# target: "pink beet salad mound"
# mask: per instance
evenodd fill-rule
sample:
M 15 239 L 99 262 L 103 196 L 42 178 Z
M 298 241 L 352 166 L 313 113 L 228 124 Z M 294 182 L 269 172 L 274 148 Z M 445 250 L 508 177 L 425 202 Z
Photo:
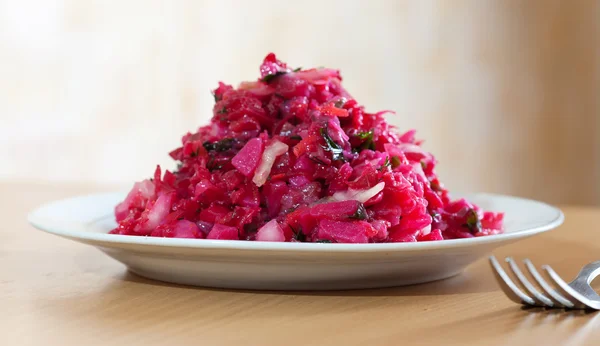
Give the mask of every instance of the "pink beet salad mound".
M 118 225 L 111 234 L 162 237 L 258 241 L 336 243 L 414 242 L 475 237 L 501 233 L 503 214 L 484 211 L 464 199 L 452 200 L 434 171 L 436 159 L 422 148 L 413 130 L 400 135 L 384 118 L 385 111 L 370 114 L 342 87 L 340 71 L 327 68 L 295 69 L 278 60 L 274 54 L 268 54 L 260 67 L 260 80 L 241 83 L 237 88 L 221 83 L 213 92 L 215 101 L 212 120 L 209 124 L 183 136 L 182 145 L 169 154 L 179 164 L 175 172 L 156 170 L 153 178 L 136 183 L 123 202 L 116 206 L 115 214 Z

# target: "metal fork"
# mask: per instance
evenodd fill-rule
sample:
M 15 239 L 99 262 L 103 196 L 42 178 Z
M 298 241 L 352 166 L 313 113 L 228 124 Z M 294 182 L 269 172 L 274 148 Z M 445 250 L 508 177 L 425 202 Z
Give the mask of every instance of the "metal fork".
M 502 268 L 494 256 L 488 258 L 497 280 L 504 293 L 513 301 L 520 304 L 542 307 L 552 308 L 587 309 L 600 310 L 600 297 L 589 284 L 600 274 L 600 261 L 595 261 L 584 266 L 572 282 L 567 283 L 547 264 L 541 267 L 555 287 L 554 288 L 543 278 L 529 259 L 523 261 L 530 275 L 537 282 L 538 288 L 526 277 L 512 258 L 507 257 L 506 262 L 514 275 L 528 294 L 524 293 L 522 289 L 518 287 Z

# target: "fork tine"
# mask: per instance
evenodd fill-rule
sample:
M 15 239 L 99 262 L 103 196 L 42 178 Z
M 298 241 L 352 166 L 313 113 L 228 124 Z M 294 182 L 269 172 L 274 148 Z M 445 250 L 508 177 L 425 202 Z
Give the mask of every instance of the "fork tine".
M 532 277 L 536 280 L 539 285 L 551 299 L 553 299 L 556 307 L 560 307 L 573 308 L 574 304 L 551 287 L 546 281 L 539 273 L 533 264 L 528 258 L 523 261 L 525 264 L 527 269 Z
M 494 256 L 490 256 L 489 259 L 491 265 L 493 269 L 494 275 L 498 283 L 503 291 L 507 296 L 511 300 L 519 304 L 526 304 L 536 306 L 536 301 L 521 291 L 514 283 L 502 268 Z
M 554 282 L 558 291 L 562 293 L 566 297 L 573 299 L 574 304 L 573 308 L 578 309 L 584 309 L 589 306 L 583 301 L 587 300 L 575 291 L 548 265 L 545 265 L 541 267 L 546 273 L 550 279 Z
M 531 298 L 536 301 L 536 305 L 551 307 L 554 307 L 555 305 L 552 300 L 548 298 L 538 291 L 525 276 L 515 262 L 510 256 L 505 259 L 513 273 L 518 279 L 527 292 L 532 296 Z

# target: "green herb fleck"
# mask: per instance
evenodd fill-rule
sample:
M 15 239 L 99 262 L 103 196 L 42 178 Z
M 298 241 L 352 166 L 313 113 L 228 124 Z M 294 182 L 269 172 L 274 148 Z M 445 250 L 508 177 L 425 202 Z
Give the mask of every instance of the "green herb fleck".
M 360 139 L 363 140 L 362 144 L 358 147 L 356 148 L 356 152 L 359 152 L 365 149 L 374 150 L 375 150 L 375 144 L 373 138 L 373 130 L 368 131 L 359 132 L 355 135 Z
M 225 138 L 225 139 L 218 141 L 214 142 L 210 142 L 208 141 L 203 143 L 204 148 L 208 151 L 214 151 L 221 152 L 226 151 L 232 148 L 234 143 L 234 139 L 230 138 Z
M 227 112 L 227 111 L 226 107 L 224 107 L 216 113 L 221 114 L 226 114 Z
M 321 159 L 311 154 L 309 154 L 308 157 L 310 160 L 318 164 L 326 165 L 327 163 L 325 162 Z
M 210 171 L 212 171 L 215 167 L 215 158 L 212 156 L 211 155 L 206 165 L 206 168 Z
M 427 163 L 424 161 L 420 161 L 421 166 L 423 170 L 426 170 L 427 168 Z
M 391 166 L 391 164 L 389 158 L 390 157 L 386 157 L 384 164 L 381 166 L 380 171 L 384 171 L 386 168 Z
M 302 137 L 298 135 L 293 135 L 289 137 L 291 140 L 302 140 Z
M 268 84 L 272 81 L 277 77 L 287 73 L 288 72 L 282 71 L 278 71 L 278 72 L 271 74 L 267 75 L 264 77 L 263 77 L 262 81 Z
M 298 72 L 302 70 L 302 67 L 299 67 L 295 69 L 294 68 L 293 72 Z
M 316 243 L 332 243 L 332 241 L 330 240 L 324 239 L 320 239 L 322 240 L 317 240 Z
M 363 220 L 367 219 L 367 215 L 366 210 L 364 206 L 364 204 L 359 202 L 359 205 L 356 212 L 350 217 L 352 219 Z
M 343 154 L 343 150 L 340 145 L 335 142 L 329 135 L 327 126 L 323 128 L 321 128 L 320 132 L 325 141 L 327 146 L 323 147 L 325 150 L 331 152 L 333 160 L 345 160 Z
M 222 97 L 217 95 L 218 94 L 212 93 L 213 97 L 214 97 L 215 103 L 222 100 Z
M 293 239 L 294 239 L 300 242 L 304 242 L 306 241 L 306 237 L 301 228 L 295 229 L 291 226 L 290 227 L 293 233 Z
M 371 130 L 369 131 L 362 131 L 357 133 L 356 136 L 360 139 L 364 140 L 367 139 L 373 139 L 373 131 Z
M 391 159 L 391 164 L 392 168 L 394 168 L 398 167 L 401 163 L 401 161 L 399 157 L 397 156 L 393 156 Z
M 334 106 L 338 108 L 342 108 L 347 101 L 346 99 L 342 97 L 343 98 L 338 99 L 334 104 Z
M 284 210 L 283 214 L 288 214 L 295 211 L 298 207 L 297 205 L 295 206 L 294 206 L 285 210 Z
M 480 231 L 482 226 L 476 211 L 474 209 L 470 209 L 467 213 L 467 218 L 466 223 L 464 226 L 468 228 L 472 233 L 476 233 Z
M 442 191 L 442 187 L 440 185 L 437 181 L 438 180 L 433 180 L 432 182 L 431 180 L 430 186 L 432 190 L 437 192 Z
M 385 161 L 384 162 L 384 166 L 388 167 L 389 165 L 390 167 L 391 163 L 389 157 L 386 157 Z

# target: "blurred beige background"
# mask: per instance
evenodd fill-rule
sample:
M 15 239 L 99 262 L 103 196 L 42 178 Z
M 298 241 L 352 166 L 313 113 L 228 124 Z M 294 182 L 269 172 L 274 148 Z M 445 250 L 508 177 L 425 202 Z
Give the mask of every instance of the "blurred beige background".
M 151 174 L 156 163 L 174 167 L 166 153 L 178 145 L 181 135 L 209 120 L 213 101 L 209 91 L 221 80 L 234 84 L 257 77 L 260 61 L 270 50 L 293 66 L 340 68 L 347 88 L 369 110 L 395 109 L 398 115 L 389 119 L 403 129 L 416 128 L 426 147 L 438 157 L 440 176 L 451 190 L 500 192 L 536 198 L 555 203 L 600 204 L 600 0 L 486 1 L 482 0 L 390 1 L 191 1 L 0 0 L 0 179 L 68 181 L 126 184 Z

